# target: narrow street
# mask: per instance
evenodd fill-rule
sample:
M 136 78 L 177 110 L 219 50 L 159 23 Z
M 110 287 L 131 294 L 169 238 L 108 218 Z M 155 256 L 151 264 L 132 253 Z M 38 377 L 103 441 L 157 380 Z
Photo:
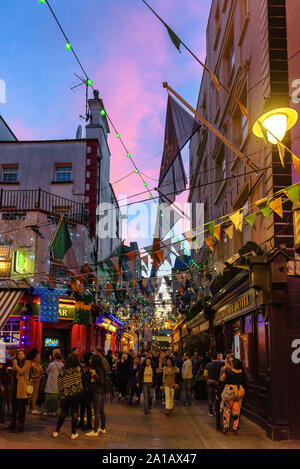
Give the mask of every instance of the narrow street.
M 132 407 L 114 400 L 112 404 L 107 404 L 106 408 L 107 418 L 107 434 L 95 438 L 85 436 L 85 432 L 79 431 L 80 437 L 74 441 L 70 440 L 70 419 L 64 423 L 60 436 L 56 440 L 51 437 L 56 421 L 55 417 L 27 416 L 24 433 L 10 434 L 2 424 L 0 430 L 0 449 L 7 449 L 143 449 L 272 449 L 300 449 L 300 440 L 295 440 L 274 442 L 268 439 L 263 429 L 244 417 L 241 420 L 241 429 L 238 437 L 231 434 L 225 436 L 221 433 L 215 431 L 214 418 L 207 416 L 207 406 L 205 402 L 193 401 L 193 406 L 185 406 L 177 404 L 171 417 L 166 417 L 163 413 L 163 406 L 155 403 L 151 414 L 147 415 L 137 405 Z

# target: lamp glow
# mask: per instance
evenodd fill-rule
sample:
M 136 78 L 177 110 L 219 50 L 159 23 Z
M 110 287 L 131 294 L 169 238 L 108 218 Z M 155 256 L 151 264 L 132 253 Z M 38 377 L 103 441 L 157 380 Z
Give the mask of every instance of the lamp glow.
M 291 129 L 296 123 L 298 119 L 298 113 L 294 109 L 290 108 L 278 108 L 264 114 L 255 121 L 253 128 L 253 134 L 260 138 L 264 138 L 264 129 L 266 129 L 266 133 L 268 141 L 273 144 L 277 144 L 278 142 L 283 140 L 287 131 Z

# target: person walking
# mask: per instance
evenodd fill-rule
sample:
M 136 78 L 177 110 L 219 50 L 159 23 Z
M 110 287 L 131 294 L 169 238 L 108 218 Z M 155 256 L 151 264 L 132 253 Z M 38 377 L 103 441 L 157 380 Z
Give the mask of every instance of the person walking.
M 180 372 L 178 368 L 174 364 L 173 360 L 169 356 L 166 360 L 166 364 L 163 370 L 163 385 L 165 393 L 165 407 L 166 405 L 165 415 L 169 416 L 172 412 L 173 407 L 174 403 L 174 397 L 175 389 L 178 385 L 178 382 L 180 378 Z
M 243 399 L 245 394 L 246 377 L 241 360 L 233 359 L 229 364 L 225 365 L 220 379 L 225 385 L 222 396 L 221 408 L 223 412 L 223 433 L 225 434 L 231 429 L 231 418 L 232 420 L 232 431 L 236 434 L 238 432 L 240 415 Z
M 25 418 L 26 410 L 26 406 L 28 399 L 27 387 L 29 386 L 29 379 L 31 367 L 31 363 L 28 359 L 27 361 L 23 350 L 19 350 L 16 355 L 16 358 L 12 362 L 13 373 L 12 394 L 12 408 L 11 423 L 9 427 L 10 432 L 15 433 L 24 431 Z M 18 428 L 17 425 L 17 419 L 18 421 Z
M 155 389 L 156 397 L 156 401 L 162 401 L 163 397 L 163 392 L 161 388 L 162 388 L 163 384 L 163 362 L 161 356 L 159 356 L 158 359 L 156 366 L 156 385 Z
M 33 392 L 29 399 L 29 407 L 33 415 L 39 415 L 42 413 L 36 409 L 36 404 L 38 397 L 41 379 L 43 374 L 43 368 L 41 365 L 41 358 L 39 352 L 35 347 L 27 354 L 27 359 L 31 361 L 31 374 L 30 381 L 33 387 Z
M 99 433 L 106 434 L 106 419 L 104 405 L 105 399 L 107 372 L 104 365 L 103 361 L 99 355 L 92 355 L 90 361 L 90 388 L 92 392 L 92 396 L 94 412 L 94 429 L 85 435 L 92 437 L 92 436 L 99 436 Z M 99 425 L 101 420 L 101 426 Z
M 132 405 L 133 401 L 133 397 L 135 393 L 137 397 L 137 402 L 139 405 L 140 401 L 140 391 L 138 385 L 137 387 L 138 379 L 138 375 L 140 371 L 141 368 L 139 359 L 136 357 L 133 362 L 129 367 L 129 377 L 130 375 L 129 384 L 129 400 L 128 405 Z
M 65 365 L 61 367 L 58 374 L 57 385 L 60 403 L 60 412 L 57 423 L 56 430 L 52 435 L 56 439 L 58 436 L 61 428 L 70 410 L 71 412 L 71 439 L 75 439 L 79 437 L 79 435 L 76 431 L 77 417 L 78 409 L 80 401 L 80 395 L 83 391 L 82 369 L 77 355 L 73 353 L 68 355 Z
M 47 369 L 47 375 L 48 375 L 45 387 L 45 406 L 46 410 L 45 414 L 48 415 L 55 416 L 57 412 L 59 405 L 58 395 L 59 393 L 57 384 L 58 380 L 58 375 L 60 370 L 64 365 L 63 360 L 62 362 L 62 357 L 59 350 L 55 350 L 53 353 L 53 361 L 49 365 Z M 75 354 L 72 355 L 76 356 Z
M 107 373 L 108 372 L 110 371 L 110 366 L 108 361 L 104 354 L 104 350 L 103 347 L 99 346 L 97 346 L 96 349 L 96 353 L 101 359 L 103 363 L 104 367 Z
M 185 353 L 183 356 L 182 376 L 185 393 L 185 400 L 184 405 L 191 405 L 192 393 L 192 377 L 193 379 L 192 365 L 191 356 L 190 355 Z
M 92 409 L 91 411 L 92 398 L 93 398 L 89 383 L 90 367 L 90 361 L 92 354 L 91 352 L 87 352 L 83 354 L 82 364 L 83 384 L 84 390 L 80 397 L 80 420 L 78 424 L 77 423 L 77 428 L 81 428 L 84 430 L 92 430 Z M 85 425 L 85 415 L 86 413 L 87 421 Z
M 121 398 L 125 399 L 127 393 L 127 389 L 129 380 L 129 366 L 126 353 L 123 353 L 121 358 L 122 359 L 118 361 L 116 369 L 118 388 L 119 393 L 118 400 L 122 399 Z
M 204 377 L 207 378 L 206 385 L 207 390 L 208 406 L 208 415 L 212 417 L 214 416 L 214 411 L 215 405 L 216 395 L 218 391 L 220 374 L 223 364 L 222 362 L 218 361 L 216 354 L 212 354 L 210 362 L 206 365 L 204 372 Z
M 148 415 L 151 410 L 152 406 L 152 390 L 155 385 L 156 375 L 155 368 L 151 360 L 148 356 L 144 361 L 141 367 L 139 374 L 139 388 L 143 395 L 143 401 L 144 413 Z

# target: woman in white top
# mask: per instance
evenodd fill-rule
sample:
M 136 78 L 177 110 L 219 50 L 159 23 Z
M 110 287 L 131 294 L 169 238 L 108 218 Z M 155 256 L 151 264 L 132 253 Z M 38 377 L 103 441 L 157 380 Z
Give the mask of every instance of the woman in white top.
M 45 391 L 45 406 L 47 411 L 46 414 L 49 415 L 56 415 L 57 410 L 59 405 L 58 396 L 58 387 L 57 383 L 59 370 L 64 366 L 63 362 L 62 357 L 59 350 L 55 350 L 53 353 L 53 361 L 49 365 L 47 371 L 48 377 L 46 382 Z

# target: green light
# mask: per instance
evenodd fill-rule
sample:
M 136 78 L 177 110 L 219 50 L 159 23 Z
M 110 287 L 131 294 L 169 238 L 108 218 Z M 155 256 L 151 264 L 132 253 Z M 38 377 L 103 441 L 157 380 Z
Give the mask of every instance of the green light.
M 46 0 L 40 0 L 38 1 L 42 4 L 44 4 Z
M 89 86 L 93 86 L 93 83 L 91 79 L 87 79 L 87 85 Z
M 100 112 L 100 114 L 104 116 L 105 114 L 106 116 L 106 112 L 103 108 Z
M 138 169 L 135 169 L 134 173 L 135 171 L 135 174 L 138 174 L 139 173 Z
M 116 133 L 116 138 L 120 138 L 120 134 L 118 133 Z
M 152 199 L 153 197 L 151 193 L 149 196 L 149 199 Z
M 71 50 L 71 46 L 69 42 L 67 42 L 65 46 L 65 49 L 68 50 L 66 51 Z
M 145 182 L 144 185 L 146 187 L 149 185 Z

